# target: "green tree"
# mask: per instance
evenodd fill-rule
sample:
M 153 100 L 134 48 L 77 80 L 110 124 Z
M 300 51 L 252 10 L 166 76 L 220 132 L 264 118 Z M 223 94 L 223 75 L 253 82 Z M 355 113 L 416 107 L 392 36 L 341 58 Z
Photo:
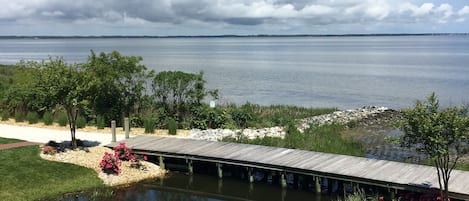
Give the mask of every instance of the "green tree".
M 122 56 L 119 52 L 115 51 L 108 53 L 103 52 L 98 55 L 93 51 L 91 51 L 91 56 L 88 57 L 88 61 L 81 66 L 89 78 L 90 94 L 93 94 L 90 100 L 91 109 L 98 115 L 103 116 L 106 122 L 112 120 L 116 120 L 119 124 L 123 116 L 129 116 L 133 113 L 138 113 L 143 109 L 141 105 L 145 88 L 145 84 L 150 74 L 146 74 L 146 67 L 140 63 L 143 58 L 134 56 Z
M 436 93 L 432 93 L 425 102 L 417 101 L 412 109 L 403 110 L 403 119 L 399 125 L 405 134 L 400 139 L 401 145 L 414 148 L 430 157 L 436 167 L 437 171 L 440 190 L 443 200 L 448 200 L 448 184 L 452 171 L 455 167 L 461 155 L 468 151 L 467 146 L 469 142 L 468 130 L 469 126 L 469 119 L 467 115 L 467 109 L 464 107 L 451 107 L 444 109 L 439 109 L 439 102 L 435 94 Z
M 43 62 L 40 68 L 42 69 L 40 79 L 42 84 L 37 88 L 48 92 L 49 104 L 52 105 L 59 105 L 66 111 L 71 133 L 71 140 L 73 149 L 77 147 L 77 143 L 75 134 L 77 119 L 80 110 L 84 110 L 89 104 L 88 97 L 89 99 L 89 86 L 90 80 L 83 70 L 82 72 L 77 64 L 68 64 L 61 58 L 57 58 L 55 59 L 51 59 L 47 62 Z
M 182 120 L 189 113 L 190 107 L 193 106 L 198 107 L 206 96 L 209 94 L 216 98 L 218 92 L 214 91 L 207 91 L 205 88 L 205 81 L 203 78 L 203 71 L 197 74 L 187 73 L 179 71 L 164 71 L 155 75 L 152 82 L 152 90 L 156 104 L 164 107 L 167 113 L 172 117 L 177 117 Z

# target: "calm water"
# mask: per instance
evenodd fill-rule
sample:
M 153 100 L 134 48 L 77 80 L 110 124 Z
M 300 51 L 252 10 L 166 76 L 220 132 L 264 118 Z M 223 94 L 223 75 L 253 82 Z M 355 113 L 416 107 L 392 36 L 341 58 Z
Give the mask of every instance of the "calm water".
M 283 189 L 279 186 L 262 183 L 256 183 L 251 185 L 245 180 L 225 178 L 221 181 L 215 176 L 198 175 L 190 176 L 178 173 L 172 173 L 170 176 L 162 181 L 149 181 L 136 184 L 129 187 L 114 190 L 111 196 L 105 191 L 96 197 L 96 191 L 90 192 L 84 192 L 78 195 L 72 194 L 56 200 L 71 201 L 109 200 L 132 201 L 156 200 L 159 201 L 298 201 L 302 200 L 319 201 L 329 201 L 337 199 L 337 195 L 331 196 L 324 194 L 318 195 L 310 191 L 290 189 Z
M 378 105 L 396 108 L 410 107 L 415 99 L 422 99 L 433 91 L 437 92 L 443 105 L 456 105 L 469 102 L 469 36 L 413 36 L 373 37 L 308 37 L 286 38 L 179 38 L 157 39 L 44 39 L 34 40 L 30 39 L 0 40 L 0 63 L 16 63 L 19 59 L 32 60 L 46 59 L 50 56 L 62 56 L 69 62 L 85 61 L 91 48 L 97 52 L 117 50 L 126 55 L 142 56 L 147 67 L 158 71 L 167 70 L 180 70 L 191 72 L 205 71 L 208 87 L 220 89 L 222 101 L 227 102 L 243 103 L 247 101 L 265 105 L 272 104 L 287 104 L 318 107 L 337 107 L 344 109 L 360 107 L 366 105 Z

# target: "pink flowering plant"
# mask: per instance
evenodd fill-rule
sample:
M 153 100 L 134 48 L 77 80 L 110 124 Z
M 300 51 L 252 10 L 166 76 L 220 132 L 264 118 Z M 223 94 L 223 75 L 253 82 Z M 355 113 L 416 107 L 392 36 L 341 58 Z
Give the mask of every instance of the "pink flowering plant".
M 109 174 L 114 174 L 118 175 L 121 171 L 119 167 L 121 165 L 121 161 L 119 159 L 116 154 L 105 152 L 104 156 L 103 156 L 102 160 L 99 165 L 103 172 Z
M 132 157 L 133 157 L 131 153 L 132 149 L 132 148 L 126 146 L 125 143 L 126 142 L 120 142 L 120 144 L 119 145 L 114 147 L 114 149 L 115 153 L 118 158 L 119 159 L 123 161 L 130 161 Z

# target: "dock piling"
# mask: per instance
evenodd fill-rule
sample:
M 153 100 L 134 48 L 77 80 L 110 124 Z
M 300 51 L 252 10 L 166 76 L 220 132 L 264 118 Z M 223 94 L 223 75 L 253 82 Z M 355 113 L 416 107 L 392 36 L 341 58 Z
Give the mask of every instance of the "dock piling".
M 318 177 L 314 177 L 316 190 L 316 193 L 321 193 L 321 189 L 320 178 Z
M 164 158 L 163 156 L 159 156 L 159 165 L 161 169 L 165 169 Z
M 248 168 L 248 178 L 250 183 L 253 183 L 254 181 L 253 173 L 253 169 L 252 168 Z
M 287 187 L 287 183 L 285 175 L 286 174 L 282 172 L 281 175 L 281 184 L 282 188 L 286 188 Z
M 124 125 L 125 135 L 125 139 L 129 139 L 130 126 L 130 122 L 128 117 L 127 117 L 125 118 L 124 119 Z
M 193 173 L 193 167 L 192 160 L 188 160 L 187 162 L 188 166 L 188 171 L 189 175 L 192 175 Z
M 112 120 L 111 123 L 112 139 L 112 142 L 116 142 L 116 121 L 114 120 Z
M 219 179 L 223 178 L 223 174 L 222 165 L 221 163 L 217 163 L 217 168 L 218 178 L 221 178 Z

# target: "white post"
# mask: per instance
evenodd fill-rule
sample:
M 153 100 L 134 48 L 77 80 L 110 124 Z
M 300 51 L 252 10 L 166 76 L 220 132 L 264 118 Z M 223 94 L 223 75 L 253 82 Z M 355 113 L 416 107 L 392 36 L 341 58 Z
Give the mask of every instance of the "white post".
M 127 116 L 124 120 L 125 137 L 125 139 L 129 139 L 129 135 L 130 125 L 129 119 Z
M 116 142 L 116 121 L 114 120 L 112 120 L 111 123 L 112 139 L 112 142 Z

